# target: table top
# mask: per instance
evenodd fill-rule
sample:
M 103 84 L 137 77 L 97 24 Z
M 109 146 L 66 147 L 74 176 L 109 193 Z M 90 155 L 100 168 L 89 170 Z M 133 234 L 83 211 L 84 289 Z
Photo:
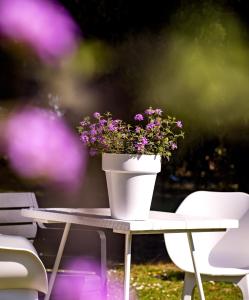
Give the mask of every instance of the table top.
M 134 221 L 120 220 L 111 218 L 110 209 L 108 208 L 33 208 L 31 209 L 22 209 L 22 214 L 27 217 L 34 219 L 40 222 L 50 222 L 69 223 L 97 227 L 112 229 L 114 232 L 123 233 L 127 233 L 127 232 L 139 234 L 148 233 L 157 233 L 170 232 L 203 231 L 222 230 L 230 228 L 238 228 L 239 224 L 238 220 L 233 219 L 213 218 L 209 218 L 199 217 L 159 211 L 150 211 L 149 219 L 142 221 Z

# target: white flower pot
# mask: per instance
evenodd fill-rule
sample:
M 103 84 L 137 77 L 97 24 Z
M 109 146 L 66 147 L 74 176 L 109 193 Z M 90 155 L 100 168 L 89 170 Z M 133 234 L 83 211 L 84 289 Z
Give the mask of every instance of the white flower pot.
M 119 154 L 102 153 L 102 168 L 106 174 L 108 193 L 111 212 L 112 217 L 116 219 L 129 220 L 144 220 L 148 218 L 155 184 L 157 173 L 159 173 L 161 169 L 161 157 L 158 155 L 141 155 Z

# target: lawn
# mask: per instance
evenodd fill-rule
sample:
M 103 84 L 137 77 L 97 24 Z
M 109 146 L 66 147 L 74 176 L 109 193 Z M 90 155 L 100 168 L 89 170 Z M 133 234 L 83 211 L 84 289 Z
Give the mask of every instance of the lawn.
M 181 299 L 181 290 L 182 292 L 184 274 L 172 264 L 159 263 L 157 264 L 150 264 L 132 265 L 131 278 L 132 300 L 138 299 L 141 300 L 177 300 Z M 206 300 L 239 300 L 243 298 L 239 288 L 232 284 L 228 283 L 204 282 L 204 289 Z M 120 295 L 121 291 L 123 271 L 122 266 L 116 266 L 118 267 L 112 268 L 108 271 L 108 280 L 109 300 L 121 299 Z M 195 289 L 195 295 L 194 299 L 196 300 L 200 299 L 198 293 L 197 289 Z

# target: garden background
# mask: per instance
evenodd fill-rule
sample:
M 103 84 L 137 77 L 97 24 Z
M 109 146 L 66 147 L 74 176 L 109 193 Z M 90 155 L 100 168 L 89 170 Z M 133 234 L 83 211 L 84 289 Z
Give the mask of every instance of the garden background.
M 80 28 L 83 39 L 74 55 L 56 65 L 43 64 L 31 51 L 21 44 L 4 40 L 0 44 L 0 110 L 1 116 L 14 107 L 29 104 L 43 106 L 63 116 L 75 130 L 82 118 L 96 111 L 111 111 L 115 117 L 131 120 L 134 114 L 143 110 L 150 106 L 162 108 L 166 114 L 173 114 L 183 121 L 185 136 L 174 158 L 168 162 L 164 160 L 162 171 L 158 176 L 152 204 L 154 210 L 174 211 L 187 194 L 196 190 L 236 191 L 249 192 L 248 166 L 249 92 L 249 39 L 248 25 L 249 3 L 245 0 L 194 1 L 190 0 L 160 1 L 100 0 L 61 0 Z M 1 191 L 35 191 L 40 207 L 108 207 L 108 201 L 104 173 L 101 169 L 100 157 L 88 158 L 86 173 L 79 192 L 73 194 L 58 190 L 38 180 L 27 180 L 19 176 L 10 168 L 8 157 L 3 154 L 1 158 L 0 187 Z M 134 262 L 146 262 L 167 261 L 167 256 L 162 236 L 138 237 L 134 239 Z M 51 235 L 40 232 L 36 247 L 49 267 L 52 262 L 59 240 Z M 90 251 L 97 254 L 96 240 L 92 237 L 84 237 L 79 248 L 78 239 L 72 236 L 67 251 L 68 255 L 86 254 Z M 109 261 L 121 262 L 123 239 L 108 232 Z M 90 241 L 87 246 L 84 242 L 86 238 Z

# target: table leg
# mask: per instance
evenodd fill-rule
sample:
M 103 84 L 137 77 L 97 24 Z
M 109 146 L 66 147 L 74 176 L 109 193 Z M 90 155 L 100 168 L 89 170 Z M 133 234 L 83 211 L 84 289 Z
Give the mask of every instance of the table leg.
M 44 300 L 49 300 L 50 298 L 51 293 L 55 280 L 59 266 L 64 249 L 65 245 L 68 235 L 71 225 L 71 223 L 66 223 L 63 234 L 61 240 L 59 248 L 57 254 L 53 268 L 50 278 L 48 288 L 48 292 L 45 296 Z
M 197 259 L 195 250 L 193 241 L 192 234 L 189 230 L 187 233 L 189 246 L 190 248 L 191 255 L 194 269 L 196 279 L 197 283 L 198 290 L 200 295 L 200 298 L 201 300 L 205 300 L 205 297 L 202 283 L 200 273 L 199 274 Z
M 129 300 L 130 284 L 130 276 L 131 258 L 131 248 L 132 238 L 132 234 L 128 233 L 126 234 L 125 235 L 125 259 L 124 257 L 125 262 L 124 277 L 124 300 Z

